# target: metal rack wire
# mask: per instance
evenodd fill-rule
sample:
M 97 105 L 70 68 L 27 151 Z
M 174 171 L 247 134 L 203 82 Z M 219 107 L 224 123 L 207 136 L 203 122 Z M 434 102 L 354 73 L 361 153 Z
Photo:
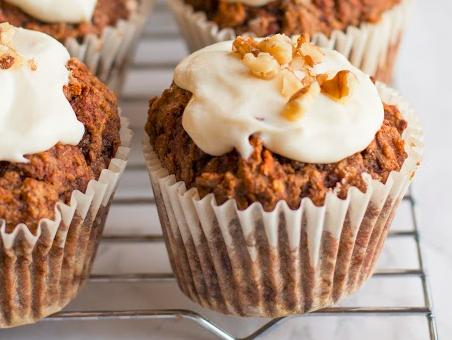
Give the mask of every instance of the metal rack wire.
M 416 307 L 406 307 L 402 306 L 392 307 L 331 307 L 307 315 L 294 317 L 319 317 L 327 315 L 370 316 L 374 317 L 424 315 L 429 326 L 429 339 L 434 340 L 439 340 L 433 310 L 429 285 L 424 263 L 416 213 L 416 202 L 411 193 L 404 198 L 405 203 L 409 204 L 413 228 L 408 231 L 396 231 L 390 233 L 389 238 L 412 238 L 416 243 L 417 258 L 419 266 L 413 269 L 390 269 L 377 271 L 374 276 L 383 278 L 396 277 L 418 277 L 422 284 L 424 304 Z M 114 311 L 110 310 L 96 311 L 64 311 L 51 316 L 47 320 L 121 320 L 184 319 L 189 320 L 196 323 L 220 339 L 229 340 L 239 340 L 227 331 L 223 329 L 202 315 L 193 311 L 184 309 L 152 309 L 148 310 L 120 310 Z M 103 284 L 120 283 L 124 284 L 142 282 L 150 282 L 175 281 L 173 273 L 152 273 L 146 274 L 138 273 L 136 274 L 97 274 L 93 274 L 89 281 Z M 102 242 L 117 243 L 146 243 L 152 246 L 152 244 L 164 242 L 162 235 L 140 235 L 131 234 L 127 235 L 105 235 Z M 272 320 L 240 340 L 252 340 L 270 331 L 275 327 L 287 321 L 289 316 Z M 156 204 L 152 199 L 127 198 L 114 201 L 114 205 Z
M 416 202 L 411 192 L 404 199 L 404 204 L 408 204 L 410 208 L 411 228 L 407 231 L 395 231 L 390 233 L 389 237 L 394 239 L 409 238 L 415 241 L 418 266 L 414 268 L 404 269 L 387 269 L 376 272 L 373 276 L 382 278 L 405 277 L 414 277 L 420 279 L 423 299 L 423 304 L 415 307 L 398 306 L 394 307 L 332 307 L 301 316 L 294 316 L 274 319 L 260 327 L 246 337 L 236 338 L 230 333 L 199 313 L 186 309 L 111 310 L 89 311 L 85 310 L 75 311 L 63 311 L 53 315 L 46 319 L 50 321 L 73 320 L 164 320 L 183 319 L 192 321 L 205 329 L 218 338 L 228 340 L 251 340 L 268 333 L 291 318 L 298 317 L 346 316 L 366 316 L 371 317 L 404 316 L 424 316 L 429 328 L 429 340 L 439 340 L 432 304 L 431 295 L 422 250 L 416 213 Z M 89 281 L 101 284 L 122 284 L 172 282 L 176 280 L 172 273 L 138 273 L 134 274 L 93 274 Z M 103 237 L 103 242 L 115 244 L 145 244 L 152 246 L 164 242 L 162 235 L 157 234 L 144 236 L 138 234 L 120 235 L 110 234 Z M 114 206 L 132 207 L 137 205 L 148 206 L 155 205 L 154 199 L 148 198 L 131 197 L 117 199 L 113 202 Z M 133 67 L 135 71 L 162 70 L 172 69 L 174 64 L 164 60 L 160 62 L 147 62 L 135 63 Z M 144 41 L 180 39 L 173 31 L 162 30 L 157 32 L 146 32 L 143 37 Z M 144 96 L 128 95 L 123 102 L 144 104 L 148 98 Z M 157 3 L 157 12 L 163 12 L 167 10 L 162 3 Z M 145 171 L 144 165 L 135 165 L 129 170 L 140 170 Z

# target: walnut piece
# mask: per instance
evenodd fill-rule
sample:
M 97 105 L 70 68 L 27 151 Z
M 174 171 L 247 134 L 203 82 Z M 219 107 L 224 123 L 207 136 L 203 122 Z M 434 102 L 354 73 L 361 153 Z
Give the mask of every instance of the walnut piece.
M 38 68 L 36 63 L 34 59 L 31 59 L 27 61 L 29 67 L 31 71 L 36 71 Z
M 256 56 L 252 53 L 248 53 L 244 56 L 243 61 L 244 63 L 249 69 L 252 74 L 260 78 L 268 80 L 273 78 L 277 75 L 280 70 L 280 66 L 277 61 L 273 56 L 268 53 L 261 52 Z
M 337 73 L 332 79 L 328 79 L 326 75 L 321 75 L 317 76 L 317 80 L 320 84 L 321 92 L 329 97 L 334 100 L 339 101 L 343 100 L 349 96 L 351 92 L 351 90 L 355 83 L 356 79 L 350 71 L 346 70 L 342 70 Z
M 320 88 L 318 82 L 313 82 L 308 85 L 303 87 L 293 94 L 284 108 L 281 113 L 284 118 L 290 121 L 296 121 L 300 119 L 304 116 L 305 107 L 310 98 L 312 98 L 320 92 Z
M 310 43 L 303 43 L 298 47 L 297 51 L 299 55 L 303 57 L 306 64 L 311 67 L 315 66 L 317 64 L 321 63 L 323 60 L 324 56 L 320 48 Z
M 303 83 L 299 79 L 291 70 L 285 69 L 281 71 L 281 93 L 284 97 L 289 98 L 290 98 L 299 90 L 303 87 Z
M 288 100 L 281 113 L 288 121 L 295 121 L 303 117 L 305 107 L 310 99 L 321 93 L 336 101 L 341 101 L 349 96 L 356 81 L 355 76 L 348 70 L 339 71 L 331 80 L 327 74 L 314 74 L 314 66 L 323 62 L 325 56 L 322 50 L 310 42 L 310 36 L 306 34 L 290 38 L 282 34 L 278 34 L 262 39 L 255 39 L 251 37 L 237 37 L 233 43 L 233 53 L 241 59 L 252 75 L 265 80 L 273 79 L 278 76 L 280 80 L 280 94 Z
M 14 27 L 7 23 L 0 23 L 0 45 L 11 46 L 14 34 L 13 28 Z
M 291 122 L 296 121 L 304 117 L 304 111 L 303 106 L 301 102 L 297 100 L 293 100 L 295 101 L 289 101 L 285 106 L 282 112 L 281 113 L 284 118 Z
M 246 54 L 251 53 L 257 56 L 260 51 L 258 48 L 258 45 L 256 41 L 251 37 L 238 36 L 233 42 L 233 52 L 238 54 L 242 59 Z
M 290 39 L 286 36 L 280 34 L 276 34 L 266 39 L 261 40 L 258 44 L 258 48 L 263 52 L 266 52 L 270 54 L 277 60 L 280 65 L 284 65 L 290 63 L 292 59 L 293 53 L 293 47 Z
M 288 68 L 293 71 L 302 71 L 306 74 L 311 75 L 311 70 L 313 66 L 323 61 L 324 56 L 320 48 L 310 43 L 309 35 L 303 34 L 303 35 L 290 38 L 282 34 L 277 34 L 260 40 L 249 37 L 239 36 L 234 40 L 232 49 L 234 54 L 241 58 L 245 64 L 249 67 L 252 74 L 263 79 L 272 79 L 274 76 L 274 62 L 267 55 L 271 56 L 279 65 L 279 69 L 276 73 Z M 268 72 L 262 72 L 262 69 L 272 69 Z M 262 53 L 266 57 L 259 57 Z
M 4 56 L 0 56 L 0 69 L 1 69 L 5 70 L 10 68 L 14 65 L 15 59 L 13 56 L 9 55 L 2 55 Z
M 5 70 L 23 65 L 23 57 L 17 53 L 17 51 L 13 47 L 13 40 L 15 32 L 13 28 L 14 27 L 7 23 L 1 23 L 0 26 L 0 68 Z

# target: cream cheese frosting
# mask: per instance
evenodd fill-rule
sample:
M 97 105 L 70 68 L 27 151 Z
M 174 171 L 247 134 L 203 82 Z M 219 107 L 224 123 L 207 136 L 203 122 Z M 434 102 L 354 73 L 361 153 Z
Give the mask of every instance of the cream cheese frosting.
M 382 124 L 384 119 L 383 105 L 377 90 L 370 77 L 349 63 L 345 57 L 332 50 L 321 49 L 323 60 L 312 67 L 311 71 L 315 76 L 328 74 L 330 78 L 346 69 L 354 80 L 348 96 L 341 100 L 335 100 L 318 89 L 320 85 L 312 86 L 301 102 L 303 106 L 303 116 L 298 119 L 288 119 L 281 114 L 287 105 L 287 97 L 281 94 L 281 76 L 275 76 L 270 79 L 262 79 L 251 74 L 249 69 L 242 60 L 232 53 L 232 41 L 218 43 L 200 50 L 182 61 L 176 68 L 174 78 L 175 84 L 193 94 L 183 114 L 183 127 L 200 149 L 213 156 L 219 156 L 236 149 L 244 159 L 249 157 L 253 149 L 249 142 L 250 135 L 258 135 L 268 149 L 287 158 L 301 162 L 325 164 L 337 162 L 365 149 L 371 143 Z M 302 72 L 293 72 L 301 80 L 307 75 Z
M 82 139 L 84 132 L 84 125 L 78 121 L 75 113 L 63 92 L 63 87 L 68 84 L 70 74 L 66 66 L 70 56 L 65 47 L 56 40 L 45 34 L 38 32 L 14 27 L 7 24 L 0 24 L 0 136 L 0 161 L 21 162 L 28 162 L 24 156 L 45 151 L 60 143 L 72 145 L 77 145 Z
M 29 15 L 45 22 L 52 23 L 78 23 L 91 21 L 97 2 L 97 0 L 5 0 L 5 2 L 9 3 L 19 8 Z

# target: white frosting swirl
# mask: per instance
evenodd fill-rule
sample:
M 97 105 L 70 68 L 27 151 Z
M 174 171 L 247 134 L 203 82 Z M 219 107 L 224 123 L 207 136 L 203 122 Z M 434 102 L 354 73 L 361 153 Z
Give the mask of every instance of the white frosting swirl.
M 3 51 L 14 51 L 16 55 L 16 61 L 11 68 L 0 69 L 0 160 L 14 162 L 28 162 L 23 156 L 42 152 L 49 149 L 59 143 L 77 145 L 82 139 L 84 132 L 84 125 L 78 121 L 75 113 L 63 92 L 63 87 L 69 82 L 69 72 L 66 66 L 70 56 L 65 47 L 56 40 L 45 34 L 39 32 L 17 28 L 4 24 L 0 28 L 0 59 Z
M 280 79 L 264 80 L 251 75 L 248 69 L 240 59 L 231 54 L 232 41 L 216 44 L 200 50 L 183 60 L 176 68 L 174 80 L 177 85 L 193 94 L 183 114 L 183 127 L 195 142 L 204 152 L 216 156 L 222 155 L 236 149 L 243 158 L 248 158 L 253 150 L 248 138 L 254 134 L 258 134 L 267 148 L 276 153 L 296 161 L 312 163 L 334 163 L 363 150 L 369 145 L 382 125 L 384 117 L 383 105 L 376 88 L 368 76 L 350 64 L 345 57 L 334 51 L 322 49 L 325 55 L 324 61 L 312 68 L 315 74 L 334 74 L 342 70 L 350 70 L 356 79 L 356 83 L 346 101 L 336 101 L 319 92 L 306 101 L 304 117 L 296 121 L 289 121 L 280 115 L 288 100 L 280 94 Z
M 91 21 L 97 2 L 97 0 L 5 0 L 5 2 L 9 3 L 19 8 L 29 15 L 45 22 L 52 23 L 79 23 L 89 21 Z

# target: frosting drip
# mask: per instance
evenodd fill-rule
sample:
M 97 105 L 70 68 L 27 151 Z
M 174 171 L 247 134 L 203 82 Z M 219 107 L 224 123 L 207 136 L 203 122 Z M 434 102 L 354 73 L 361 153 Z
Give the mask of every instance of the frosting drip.
M 273 152 L 296 161 L 321 164 L 337 162 L 365 149 L 371 142 L 382 125 L 384 117 L 383 105 L 376 88 L 368 76 L 350 64 L 345 57 L 332 50 L 319 49 L 324 56 L 309 71 L 314 78 L 320 76 L 331 79 L 320 84 L 316 82 L 305 88 L 301 99 L 293 103 L 301 106 L 300 114 L 288 116 L 284 113 L 289 109 L 287 96 L 281 94 L 281 83 L 287 80 L 282 78 L 287 69 L 275 76 L 270 74 L 273 64 L 267 62 L 263 68 L 260 62 L 269 59 L 267 53 L 260 53 L 256 58 L 247 54 L 242 60 L 232 53 L 232 41 L 216 44 L 200 50 L 183 60 L 176 68 L 174 80 L 177 85 L 193 94 L 183 114 L 183 127 L 200 149 L 209 154 L 218 156 L 236 149 L 243 158 L 248 158 L 252 150 L 249 140 L 250 135 L 258 134 L 265 146 Z M 342 82 L 353 81 L 348 91 L 341 100 L 335 99 L 333 80 L 343 77 Z M 306 76 L 306 72 L 297 71 L 293 72 L 301 82 Z M 261 77 L 254 76 L 248 66 L 252 66 Z M 280 53 L 277 56 L 284 60 L 284 55 Z
M 97 0 L 5 0 L 5 2 L 9 3 L 19 8 L 29 15 L 45 22 L 52 23 L 78 23 L 91 21 L 97 2 Z
M 0 94 L 0 136 L 0 161 L 27 162 L 24 156 L 45 151 L 60 143 L 72 145 L 77 145 L 82 139 L 84 132 L 84 125 L 78 121 L 75 113 L 63 92 L 63 87 L 68 84 L 69 74 L 66 65 L 70 57 L 66 48 L 50 36 L 39 32 L 14 27 L 4 23 L 0 27 Z

